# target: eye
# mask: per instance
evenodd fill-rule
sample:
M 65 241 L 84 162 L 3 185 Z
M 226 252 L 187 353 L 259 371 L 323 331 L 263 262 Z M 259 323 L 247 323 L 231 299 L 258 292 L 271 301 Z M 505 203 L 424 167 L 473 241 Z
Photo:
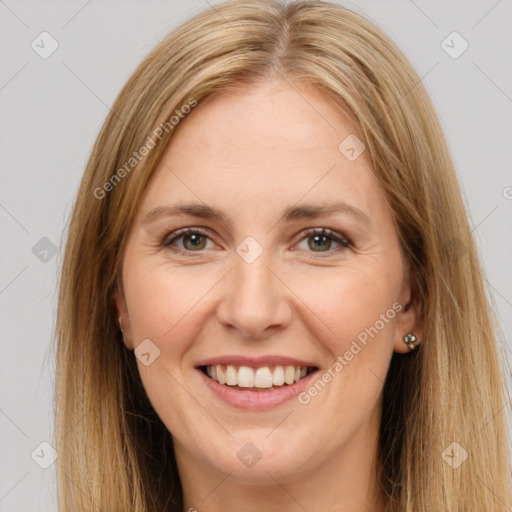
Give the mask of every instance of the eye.
M 177 240 L 182 239 L 183 247 L 177 247 L 176 249 L 182 253 L 201 252 L 201 250 L 206 248 L 206 239 L 210 239 L 207 233 L 197 228 L 184 228 L 173 233 L 165 238 L 161 244 L 165 247 L 169 247 L 174 245 Z
M 307 247 L 313 252 L 338 252 L 339 250 L 343 250 L 351 246 L 351 242 L 341 235 L 327 228 L 313 228 L 305 231 L 306 237 L 301 241 L 307 241 Z M 330 251 L 333 241 L 341 246 L 332 251 Z

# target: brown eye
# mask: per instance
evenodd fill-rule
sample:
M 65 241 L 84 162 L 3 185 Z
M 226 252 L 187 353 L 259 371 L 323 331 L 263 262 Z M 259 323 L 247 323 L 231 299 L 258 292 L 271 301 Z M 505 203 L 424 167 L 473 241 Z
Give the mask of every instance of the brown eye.
M 326 228 L 314 228 L 306 232 L 306 237 L 302 240 L 307 240 L 307 245 L 310 251 L 320 253 L 332 253 L 350 247 L 350 241 L 342 236 L 331 230 Z M 333 242 L 342 247 L 336 247 L 332 250 L 331 250 Z
M 327 236 L 323 235 L 316 235 L 308 237 L 308 247 L 314 251 L 325 249 L 330 249 L 332 243 L 332 239 Z
M 201 234 L 195 233 L 196 234 L 183 235 L 183 245 L 185 249 L 190 250 L 203 249 L 206 245 L 205 241 L 205 237 Z
M 205 233 L 197 229 L 187 228 L 172 233 L 163 240 L 162 245 L 171 249 L 175 249 L 183 253 L 200 252 L 206 247 L 209 236 Z M 182 239 L 181 247 L 177 242 Z

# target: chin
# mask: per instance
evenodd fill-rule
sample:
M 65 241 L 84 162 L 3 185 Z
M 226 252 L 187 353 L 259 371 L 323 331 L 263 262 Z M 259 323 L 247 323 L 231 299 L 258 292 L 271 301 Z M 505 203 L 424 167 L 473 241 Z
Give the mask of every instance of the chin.
M 275 483 L 274 478 L 280 481 L 293 473 L 297 472 L 297 468 L 303 468 L 306 463 L 307 454 L 302 439 L 311 437 L 305 436 L 296 431 L 296 439 L 293 438 L 293 434 L 287 435 L 284 431 L 272 438 L 277 433 L 267 428 L 262 428 L 261 432 L 256 430 L 246 431 L 240 431 L 234 434 L 225 447 L 221 447 L 210 454 L 210 463 L 219 471 L 224 474 L 230 474 L 230 479 L 238 479 L 242 481 L 248 481 L 252 484 Z

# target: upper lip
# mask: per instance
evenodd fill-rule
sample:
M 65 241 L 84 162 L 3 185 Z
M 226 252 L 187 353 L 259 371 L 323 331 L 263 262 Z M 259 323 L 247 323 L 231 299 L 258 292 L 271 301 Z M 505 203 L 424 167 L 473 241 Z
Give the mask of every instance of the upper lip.
M 246 366 L 255 368 L 269 366 L 275 366 L 280 365 L 285 366 L 289 365 L 293 366 L 310 367 L 318 367 L 315 363 L 285 356 L 277 355 L 271 355 L 255 357 L 250 357 L 242 355 L 224 355 L 203 360 L 196 364 L 196 367 L 204 366 L 223 365 Z

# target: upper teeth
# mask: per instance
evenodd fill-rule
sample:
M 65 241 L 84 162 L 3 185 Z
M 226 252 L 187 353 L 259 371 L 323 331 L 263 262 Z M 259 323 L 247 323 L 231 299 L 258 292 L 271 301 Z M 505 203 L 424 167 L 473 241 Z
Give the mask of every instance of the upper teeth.
M 279 386 L 285 384 L 291 385 L 307 375 L 307 367 L 295 366 L 276 366 L 272 368 L 267 366 L 258 368 L 254 368 L 246 366 L 220 365 L 207 366 L 207 374 L 213 379 L 221 384 L 226 384 L 230 386 L 265 388 L 269 388 L 273 386 Z

